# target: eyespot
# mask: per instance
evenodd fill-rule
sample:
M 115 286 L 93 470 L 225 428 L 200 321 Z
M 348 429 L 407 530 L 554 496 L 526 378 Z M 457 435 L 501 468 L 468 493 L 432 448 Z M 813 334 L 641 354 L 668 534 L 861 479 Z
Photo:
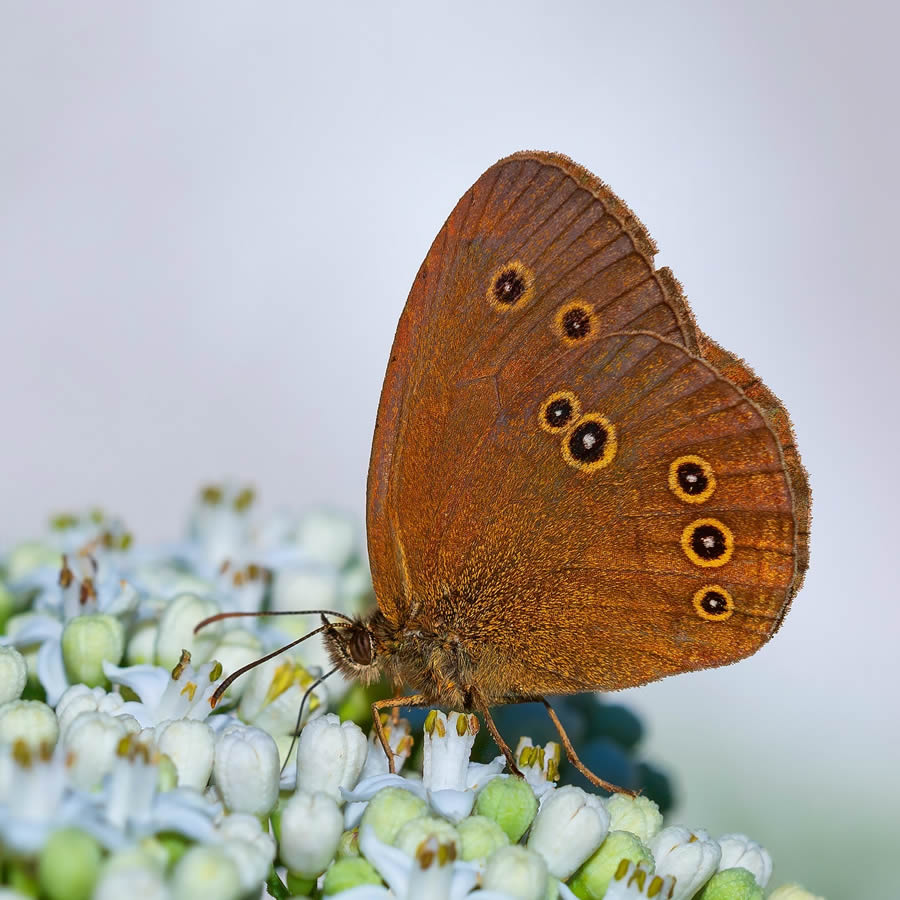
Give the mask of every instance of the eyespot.
M 607 466 L 614 458 L 617 448 L 617 440 L 615 428 L 607 418 L 597 413 L 588 413 L 580 419 L 564 438 L 562 446 L 563 456 L 568 464 L 583 471 L 593 471 Z
M 550 433 L 558 433 L 571 427 L 579 419 L 581 412 L 581 405 L 576 395 L 570 391 L 559 391 L 552 394 L 542 403 L 539 413 L 539 422 L 542 428 Z
M 712 621 L 721 621 L 730 617 L 734 610 L 734 601 L 732 595 L 717 583 L 700 588 L 693 596 L 693 605 L 698 615 L 705 619 Z
M 565 304 L 557 310 L 554 320 L 554 330 L 566 343 L 573 344 L 585 339 L 594 329 L 594 314 L 590 306 L 584 302 L 576 300 Z
M 519 261 L 514 260 L 501 267 L 494 273 L 487 291 L 488 302 L 497 310 L 507 310 L 524 306 L 532 299 L 534 292 L 534 276 L 532 271 Z
M 688 525 L 682 533 L 681 545 L 685 553 L 694 564 L 704 567 L 715 567 L 722 566 L 730 560 L 734 549 L 734 539 L 731 530 L 719 520 L 710 518 L 696 520 Z
M 693 455 L 687 455 L 676 458 L 670 465 L 668 480 L 669 487 L 678 499 L 688 503 L 697 504 L 705 502 L 714 492 L 716 485 L 716 479 L 711 465 L 703 458 Z

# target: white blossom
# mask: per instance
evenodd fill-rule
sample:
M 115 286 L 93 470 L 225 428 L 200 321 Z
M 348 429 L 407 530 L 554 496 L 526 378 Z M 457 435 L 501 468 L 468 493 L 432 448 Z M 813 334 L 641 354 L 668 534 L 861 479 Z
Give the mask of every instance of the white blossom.
M 563 786 L 546 795 L 531 828 L 527 846 L 544 858 L 551 874 L 560 879 L 567 879 L 603 842 L 609 827 L 609 816 L 600 798 L 596 795 L 588 793 L 575 786 Z
M 280 769 L 278 750 L 274 740 L 268 732 L 252 727 L 238 724 L 229 726 L 218 736 L 215 746 L 214 772 L 216 784 L 228 809 L 236 812 L 264 815 L 273 808 L 278 797 Z
M 353 722 L 341 722 L 336 714 L 328 714 L 307 724 L 300 735 L 297 757 L 297 789 L 310 792 L 323 791 L 330 794 L 337 802 L 343 802 L 342 790 L 347 791 L 355 786 L 364 763 L 367 749 L 367 740 L 360 728 Z
M 658 833 L 648 844 L 656 862 L 656 874 L 660 876 L 673 876 L 676 880 L 672 900 L 689 900 L 716 872 L 722 853 L 718 843 L 710 839 L 707 833 L 701 830 L 692 831 L 683 826 L 670 826 Z

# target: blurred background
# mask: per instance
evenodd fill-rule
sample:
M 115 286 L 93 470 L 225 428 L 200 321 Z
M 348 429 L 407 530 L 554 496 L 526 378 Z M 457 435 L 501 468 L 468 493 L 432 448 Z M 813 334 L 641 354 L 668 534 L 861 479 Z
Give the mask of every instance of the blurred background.
M 703 330 L 750 362 L 791 411 L 814 490 L 812 567 L 778 639 L 738 666 L 671 679 L 621 695 L 649 727 L 645 754 L 665 761 L 677 775 L 677 820 L 718 833 L 743 830 L 769 846 L 777 865 L 773 884 L 793 878 L 831 899 L 897 897 L 896 842 L 900 831 L 896 651 L 900 612 L 893 575 L 898 497 L 895 342 L 899 306 L 893 264 L 897 232 L 896 8 L 883 3 L 516 3 L 392 4 L 11 2 L 0 2 L 0 304 L 4 318 L 0 543 L 38 534 L 51 511 L 99 504 L 125 517 L 141 542 L 175 535 L 199 483 L 228 474 L 256 483 L 265 508 L 330 503 L 363 517 L 367 460 L 380 387 L 396 322 L 419 263 L 459 196 L 496 159 L 522 147 L 562 150 L 601 176 L 633 207 L 662 248 L 658 258 L 680 277 Z

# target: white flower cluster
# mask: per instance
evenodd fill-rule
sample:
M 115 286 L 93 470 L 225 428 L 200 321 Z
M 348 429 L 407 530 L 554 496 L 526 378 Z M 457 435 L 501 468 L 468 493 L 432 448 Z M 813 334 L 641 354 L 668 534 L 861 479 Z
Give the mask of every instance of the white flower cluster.
M 321 672 L 322 648 L 310 642 L 260 665 L 221 692 L 226 676 L 303 633 L 287 618 L 225 618 L 195 633 L 197 622 L 222 613 L 315 608 L 354 614 L 371 604 L 371 589 L 352 526 L 338 515 L 279 516 L 257 528 L 250 523 L 251 492 L 226 486 L 206 488 L 193 512 L 188 540 L 153 551 L 135 547 L 122 525 L 99 514 L 58 518 L 50 539 L 13 546 L 0 561 L 0 896 L 76 900 L 134 897 L 178 900 L 203 896 L 238 900 L 268 891 L 273 897 L 412 898 L 534 898 L 762 900 L 771 872 L 769 853 L 742 834 L 712 839 L 704 831 L 663 826 L 653 801 L 620 795 L 605 799 L 572 786 L 557 787 L 560 747 L 521 740 L 516 754 L 524 779 L 509 776 L 502 755 L 485 765 L 469 761 L 479 724 L 471 714 L 431 711 L 425 721 L 422 774 L 402 772 L 415 744 L 406 720 L 382 719 L 397 774 L 391 774 L 381 744 L 335 712 L 361 708 L 361 690 L 333 679 L 310 694 L 298 740 L 293 739 L 301 700 Z M 768 895 L 775 900 L 816 900 L 802 888 L 790 884 Z

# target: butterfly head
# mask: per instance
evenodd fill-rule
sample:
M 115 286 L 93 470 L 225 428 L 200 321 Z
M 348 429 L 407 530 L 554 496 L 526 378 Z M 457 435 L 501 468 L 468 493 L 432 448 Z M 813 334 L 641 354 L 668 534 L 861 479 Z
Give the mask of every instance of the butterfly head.
M 365 684 L 370 684 L 379 678 L 383 661 L 378 642 L 371 626 L 368 622 L 358 619 L 330 623 L 323 615 L 324 637 L 331 661 L 346 677 L 359 679 Z

